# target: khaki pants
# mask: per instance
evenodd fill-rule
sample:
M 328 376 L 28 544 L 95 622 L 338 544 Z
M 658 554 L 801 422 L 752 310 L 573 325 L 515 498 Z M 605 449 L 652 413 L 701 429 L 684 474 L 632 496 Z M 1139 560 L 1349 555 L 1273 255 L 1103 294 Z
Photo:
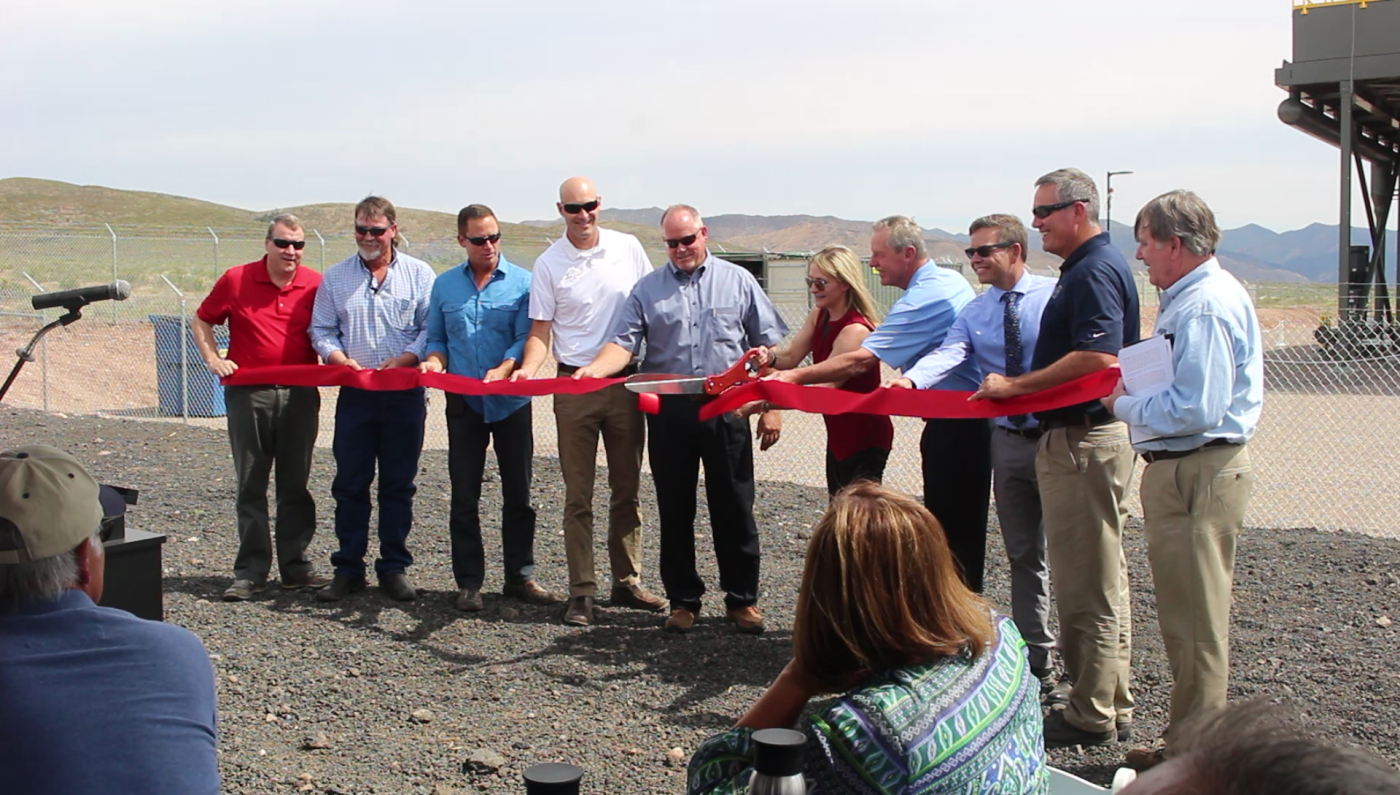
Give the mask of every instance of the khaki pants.
M 1236 542 L 1255 477 L 1246 445 L 1207 447 L 1184 458 L 1157 461 L 1147 466 L 1142 479 L 1141 492 L 1149 557 L 1156 594 L 1160 626 L 1173 677 L 1167 742 L 1186 719 L 1225 708 L 1229 665 L 1229 621 Z
M 593 502 L 598 440 L 601 434 L 606 454 L 610 492 L 607 543 L 614 585 L 639 583 L 641 526 L 638 495 L 646 426 L 635 395 L 619 384 L 584 395 L 557 394 L 554 398 L 560 464 L 566 490 L 563 524 L 570 582 L 570 597 L 597 595 L 594 565 L 593 531 L 594 525 Z
M 1113 730 L 1116 720 L 1130 720 L 1133 701 L 1129 688 L 1131 640 L 1131 607 L 1127 569 L 1121 538 L 1126 519 L 1125 494 L 1136 460 L 1123 423 L 1113 422 L 1098 426 L 1050 429 L 1040 440 L 1036 461 L 1050 574 L 1060 620 L 1060 645 L 1067 674 L 1074 682 L 1065 716 L 1070 724 L 1087 731 L 1102 732 Z

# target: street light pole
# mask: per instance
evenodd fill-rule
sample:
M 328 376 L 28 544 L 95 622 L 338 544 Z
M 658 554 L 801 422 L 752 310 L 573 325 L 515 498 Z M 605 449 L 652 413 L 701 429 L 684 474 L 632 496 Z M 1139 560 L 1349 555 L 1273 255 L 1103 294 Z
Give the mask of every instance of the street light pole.
M 1133 174 L 1133 171 L 1123 170 L 1118 171 L 1108 171 L 1106 183 L 1106 220 L 1105 229 L 1109 233 L 1111 241 L 1111 220 L 1112 216 L 1111 212 L 1113 196 L 1112 181 L 1113 176 L 1118 175 L 1126 175 Z

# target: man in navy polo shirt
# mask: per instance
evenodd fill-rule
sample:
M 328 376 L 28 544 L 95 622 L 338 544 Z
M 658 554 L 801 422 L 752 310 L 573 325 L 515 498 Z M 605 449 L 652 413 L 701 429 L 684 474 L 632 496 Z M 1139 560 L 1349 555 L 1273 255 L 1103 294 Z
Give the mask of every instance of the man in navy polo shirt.
M 1126 518 L 1126 492 L 1135 460 L 1126 429 L 1098 400 L 1035 415 L 1044 429 L 1036 459 L 1050 572 L 1060 618 L 1060 642 L 1066 673 L 1073 683 L 1066 708 L 1050 712 L 1045 723 L 1046 747 L 1112 744 L 1131 719 L 1133 701 L 1128 687 L 1131 628 L 1129 584 L 1121 537 Z M 1046 389 L 1116 364 L 1118 350 L 1139 340 L 1139 304 L 1131 270 L 1098 224 L 1099 196 L 1093 180 L 1080 170 L 1064 168 L 1037 179 L 1032 214 L 1045 251 L 1063 257 L 1060 280 L 1044 310 L 1030 373 L 1014 377 L 988 373 L 974 398 L 1003 399 Z

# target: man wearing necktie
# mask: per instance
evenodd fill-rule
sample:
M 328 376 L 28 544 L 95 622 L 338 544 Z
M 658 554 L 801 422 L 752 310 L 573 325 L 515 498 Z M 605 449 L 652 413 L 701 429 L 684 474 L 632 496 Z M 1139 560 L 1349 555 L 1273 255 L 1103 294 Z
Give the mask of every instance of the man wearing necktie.
M 1042 313 L 1057 280 L 1025 271 L 1027 232 L 1019 219 L 1011 215 L 991 215 L 976 219 L 970 226 L 971 243 L 966 252 L 980 283 L 991 286 L 961 311 L 940 347 L 921 358 L 903 377 L 890 380 L 886 386 L 928 389 L 969 359 L 975 359 L 982 372 L 1017 376 L 1026 371 L 1033 353 Z M 994 492 L 998 517 L 1011 570 L 1013 619 L 1027 643 L 1030 667 L 1046 691 L 1053 681 L 1050 651 L 1055 642 L 1049 631 L 1049 585 L 1039 491 L 1035 468 L 1036 447 L 1042 432 L 1037 421 L 1026 414 L 996 418 L 991 445 Z

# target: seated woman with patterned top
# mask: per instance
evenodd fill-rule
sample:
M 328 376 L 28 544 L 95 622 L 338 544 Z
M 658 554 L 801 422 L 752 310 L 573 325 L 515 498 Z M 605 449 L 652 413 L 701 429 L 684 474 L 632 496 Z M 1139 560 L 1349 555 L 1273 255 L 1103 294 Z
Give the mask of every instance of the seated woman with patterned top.
M 916 500 L 864 481 L 838 493 L 809 541 L 794 630 L 794 658 L 736 727 L 707 740 L 693 755 L 687 776 L 690 795 L 735 795 L 745 792 L 752 773 L 751 736 L 757 729 L 794 727 L 810 699 L 823 692 L 844 694 L 816 706 L 798 727 L 807 735 L 804 770 L 809 793 L 889 793 L 1044 794 L 1049 790 L 1037 680 L 1029 674 L 1024 642 L 1010 620 L 996 616 L 959 578 L 939 522 Z

